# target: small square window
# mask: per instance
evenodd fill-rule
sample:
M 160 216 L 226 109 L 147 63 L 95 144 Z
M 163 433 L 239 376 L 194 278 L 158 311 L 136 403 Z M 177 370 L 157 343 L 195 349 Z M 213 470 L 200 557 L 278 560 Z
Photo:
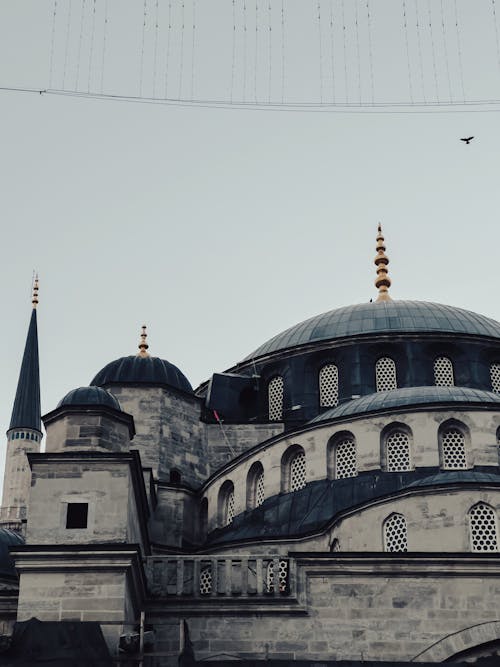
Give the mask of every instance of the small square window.
M 87 528 L 88 512 L 88 503 L 68 503 L 67 508 L 66 529 L 83 529 Z

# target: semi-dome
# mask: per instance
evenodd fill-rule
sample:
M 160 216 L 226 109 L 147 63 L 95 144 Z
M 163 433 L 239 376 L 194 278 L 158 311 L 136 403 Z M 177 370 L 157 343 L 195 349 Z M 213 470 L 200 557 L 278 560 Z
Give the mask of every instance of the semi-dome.
M 289 348 L 348 337 L 373 335 L 387 333 L 443 333 L 473 336 L 483 336 L 500 339 L 500 323 L 482 315 L 456 307 L 428 302 L 395 300 L 364 303 L 338 308 L 313 317 L 298 324 L 273 337 L 244 359 L 246 361 L 284 350 Z
M 166 386 L 189 393 L 193 391 L 190 383 L 181 371 L 173 364 L 157 357 L 125 356 L 109 363 L 93 378 L 90 385 L 104 386 L 116 384 L 125 384 L 159 386 Z
M 62 400 L 58 403 L 57 407 L 70 406 L 78 406 L 97 405 L 110 407 L 117 410 L 122 410 L 118 401 L 111 393 L 98 386 L 90 386 L 88 387 L 82 387 L 72 390 L 65 395 Z
M 340 418 L 355 416 L 373 412 L 436 404 L 462 403 L 467 404 L 492 404 L 500 409 L 500 395 L 493 392 L 465 387 L 458 387 L 420 386 L 396 389 L 374 393 L 348 401 L 334 408 L 328 409 L 313 419 L 309 423 L 320 422 Z

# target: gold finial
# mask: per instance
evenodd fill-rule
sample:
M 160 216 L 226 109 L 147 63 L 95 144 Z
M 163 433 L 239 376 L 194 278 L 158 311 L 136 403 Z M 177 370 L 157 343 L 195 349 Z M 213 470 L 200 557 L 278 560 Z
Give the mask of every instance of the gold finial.
M 387 267 L 389 260 L 385 253 L 386 248 L 384 242 L 384 237 L 382 234 L 382 228 L 380 222 L 378 225 L 377 244 L 376 248 L 377 252 L 374 262 L 377 267 L 377 277 L 375 281 L 375 286 L 379 289 L 379 294 L 376 302 L 386 301 L 390 301 L 392 300 L 388 292 L 388 290 L 391 284 L 391 280 L 388 276 Z
M 149 347 L 149 346 L 146 341 L 147 336 L 146 329 L 146 325 L 142 325 L 142 331 L 140 335 L 141 340 L 138 347 L 139 347 L 139 351 L 138 356 L 143 357 L 148 357 L 150 356 L 148 352 L 147 351 Z
M 32 293 L 32 304 L 34 309 L 36 309 L 39 301 L 38 297 L 39 285 L 38 275 L 36 275 L 34 279 Z

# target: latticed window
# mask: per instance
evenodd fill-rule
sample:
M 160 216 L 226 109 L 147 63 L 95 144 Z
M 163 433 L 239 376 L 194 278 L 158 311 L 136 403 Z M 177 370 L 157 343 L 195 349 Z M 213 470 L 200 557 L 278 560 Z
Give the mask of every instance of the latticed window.
M 263 469 L 257 476 L 255 482 L 255 507 L 261 506 L 265 499 L 264 475 Z
M 458 427 L 451 427 L 442 432 L 441 438 L 442 460 L 442 467 L 449 470 L 456 469 L 466 469 L 467 465 L 465 446 L 465 438 L 463 433 Z
M 296 491 L 305 487 L 306 483 L 306 458 L 304 452 L 297 452 L 290 461 L 290 491 Z
M 288 577 L 288 561 L 284 559 L 280 559 L 278 565 L 278 580 L 279 592 L 283 593 L 287 591 Z M 274 561 L 270 561 L 267 566 L 266 579 L 266 587 L 268 592 L 274 592 L 274 584 L 275 580 L 274 569 L 275 564 Z
M 454 386 L 454 374 L 452 361 L 446 357 L 437 357 L 434 362 L 434 375 L 435 385 L 438 386 L 447 387 Z
M 338 369 L 336 365 L 332 364 L 329 364 L 321 368 L 319 375 L 319 383 L 320 405 L 322 407 L 335 407 L 338 403 Z
M 397 388 L 396 366 L 394 360 L 389 357 L 382 357 L 376 361 L 376 387 L 377 391 L 384 391 Z
M 492 390 L 497 393 L 500 393 L 500 363 L 493 363 L 490 367 L 490 374 Z
M 408 434 L 403 431 L 394 431 L 386 438 L 386 468 L 388 472 L 394 472 L 407 471 L 411 470 L 411 461 L 410 442 Z
M 390 552 L 408 552 L 407 535 L 407 526 L 405 517 L 400 514 L 393 514 L 388 517 L 384 523 L 384 543 L 385 551 Z
M 278 421 L 282 420 L 283 414 L 283 395 L 284 391 L 283 384 L 283 378 L 279 376 L 275 376 L 269 383 L 268 388 L 268 415 L 270 421 Z
M 494 552 L 498 551 L 496 516 L 494 509 L 485 503 L 479 503 L 470 510 L 469 515 L 470 531 L 472 551 L 479 552 Z
M 231 524 L 234 518 L 235 514 L 235 503 L 234 490 L 230 490 L 227 494 L 226 501 L 226 505 L 225 524 L 226 526 Z
M 211 565 L 203 566 L 200 572 L 200 579 L 199 586 L 201 595 L 209 595 L 212 590 L 212 576 Z
M 357 466 L 356 445 L 354 439 L 350 437 L 346 437 L 343 439 L 338 441 L 335 447 L 335 478 L 337 479 L 357 476 Z

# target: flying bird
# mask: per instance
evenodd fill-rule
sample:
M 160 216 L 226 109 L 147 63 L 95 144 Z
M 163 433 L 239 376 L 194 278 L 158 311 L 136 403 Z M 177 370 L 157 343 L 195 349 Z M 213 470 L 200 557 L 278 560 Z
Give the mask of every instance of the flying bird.
M 460 140 L 464 142 L 468 145 L 470 142 L 474 137 L 475 136 L 471 136 L 467 138 L 461 138 Z

